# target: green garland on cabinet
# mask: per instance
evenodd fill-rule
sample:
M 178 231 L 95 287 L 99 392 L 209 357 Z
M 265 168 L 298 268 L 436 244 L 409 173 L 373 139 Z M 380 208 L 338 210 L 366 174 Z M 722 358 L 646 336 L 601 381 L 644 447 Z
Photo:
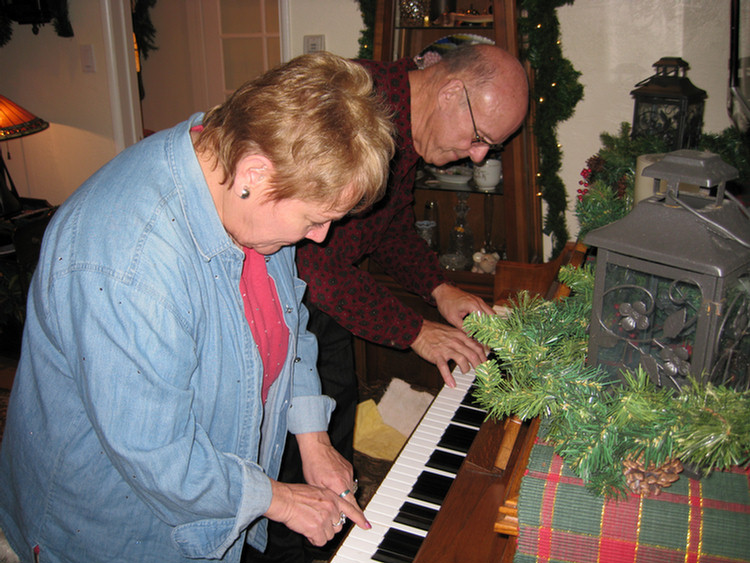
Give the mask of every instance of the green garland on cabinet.
M 377 8 L 377 0 L 358 0 L 359 5 L 365 27 L 360 31 L 358 58 L 363 59 L 373 59 L 374 30 Z
M 583 97 L 583 86 L 578 80 L 580 74 L 562 54 L 557 7 L 573 4 L 573 0 L 518 0 L 521 16 L 518 21 L 519 33 L 523 40 L 521 58 L 527 61 L 534 70 L 534 76 L 531 95 L 535 108 L 532 127 L 539 151 L 539 168 L 538 185 L 547 208 L 544 224 L 544 233 L 552 238 L 552 257 L 556 257 L 568 241 L 569 237 L 566 221 L 567 198 L 565 185 L 559 175 L 562 157 L 562 152 L 557 139 L 557 125 L 572 116 L 576 105 Z
M 547 207 L 543 231 L 552 238 L 552 257 L 558 255 L 569 239 L 565 214 L 567 206 L 566 188 L 558 174 L 561 167 L 562 152 L 558 143 L 556 129 L 559 123 L 571 117 L 577 104 L 583 98 L 583 87 L 578 80 L 581 73 L 563 56 L 559 36 L 559 24 L 556 13 L 558 7 L 567 4 L 573 4 L 573 0 L 518 0 L 521 16 L 518 21 L 519 32 L 524 41 L 520 54 L 522 59 L 528 61 L 535 73 L 531 95 L 535 103 L 532 128 L 539 148 L 539 171 L 538 184 Z M 359 58 L 372 58 L 372 48 L 376 8 L 376 0 L 359 0 L 365 26 L 361 33 Z

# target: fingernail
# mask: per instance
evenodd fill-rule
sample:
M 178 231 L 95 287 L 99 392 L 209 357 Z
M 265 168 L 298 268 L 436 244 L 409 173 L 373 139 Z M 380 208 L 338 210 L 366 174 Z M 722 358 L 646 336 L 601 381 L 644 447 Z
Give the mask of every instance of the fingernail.
M 367 521 L 365 523 L 365 529 L 369 530 L 370 529 L 372 528 L 371 522 Z

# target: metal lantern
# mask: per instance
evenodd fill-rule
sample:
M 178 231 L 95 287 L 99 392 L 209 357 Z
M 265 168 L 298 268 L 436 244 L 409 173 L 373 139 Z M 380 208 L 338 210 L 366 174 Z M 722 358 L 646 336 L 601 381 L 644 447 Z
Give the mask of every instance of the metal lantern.
M 630 92 L 635 100 L 632 137 L 645 136 L 655 136 L 667 142 L 669 150 L 676 150 L 684 148 L 696 148 L 700 139 L 703 122 L 704 103 L 706 92 L 692 84 L 685 74 L 690 65 L 679 57 L 665 57 L 654 63 L 655 74 L 637 84 L 635 89 Z
M 623 219 L 590 232 L 584 240 L 587 245 L 597 247 L 595 279 L 588 357 L 590 363 L 600 365 L 615 378 L 622 377 L 622 369 L 634 371 L 641 365 L 655 384 L 681 390 L 689 376 L 738 389 L 749 389 L 750 383 L 750 217 L 743 205 L 725 191 L 725 183 L 737 177 L 737 170 L 710 153 L 681 149 L 668 154 L 660 161 L 645 168 L 643 174 L 654 179 L 654 195 L 642 201 Z M 681 183 L 701 186 L 700 193 L 679 193 Z M 657 193 L 661 179 L 668 185 L 664 193 Z

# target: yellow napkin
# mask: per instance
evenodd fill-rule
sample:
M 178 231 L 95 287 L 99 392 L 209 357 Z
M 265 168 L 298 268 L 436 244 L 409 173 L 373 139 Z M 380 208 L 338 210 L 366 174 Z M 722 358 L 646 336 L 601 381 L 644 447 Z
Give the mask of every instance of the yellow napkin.
M 392 427 L 384 423 L 378 410 L 376 403 L 371 399 L 358 404 L 355 423 L 354 436 L 354 449 L 370 457 L 392 461 L 396 458 L 408 438 Z

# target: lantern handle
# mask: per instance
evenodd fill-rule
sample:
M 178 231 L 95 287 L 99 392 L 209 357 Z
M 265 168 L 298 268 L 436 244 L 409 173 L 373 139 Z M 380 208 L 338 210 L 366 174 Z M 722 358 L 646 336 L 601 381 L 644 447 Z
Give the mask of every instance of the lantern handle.
M 671 199 L 670 203 L 676 204 L 694 215 L 702 221 L 708 224 L 713 230 L 729 239 L 733 240 L 745 248 L 750 248 L 750 242 L 745 241 L 721 225 L 710 219 L 693 208 L 685 202 L 676 197 L 674 193 L 668 186 L 666 195 Z M 746 217 L 750 217 L 747 210 L 739 203 L 737 199 L 727 192 L 726 195 L 731 200 L 743 211 Z

